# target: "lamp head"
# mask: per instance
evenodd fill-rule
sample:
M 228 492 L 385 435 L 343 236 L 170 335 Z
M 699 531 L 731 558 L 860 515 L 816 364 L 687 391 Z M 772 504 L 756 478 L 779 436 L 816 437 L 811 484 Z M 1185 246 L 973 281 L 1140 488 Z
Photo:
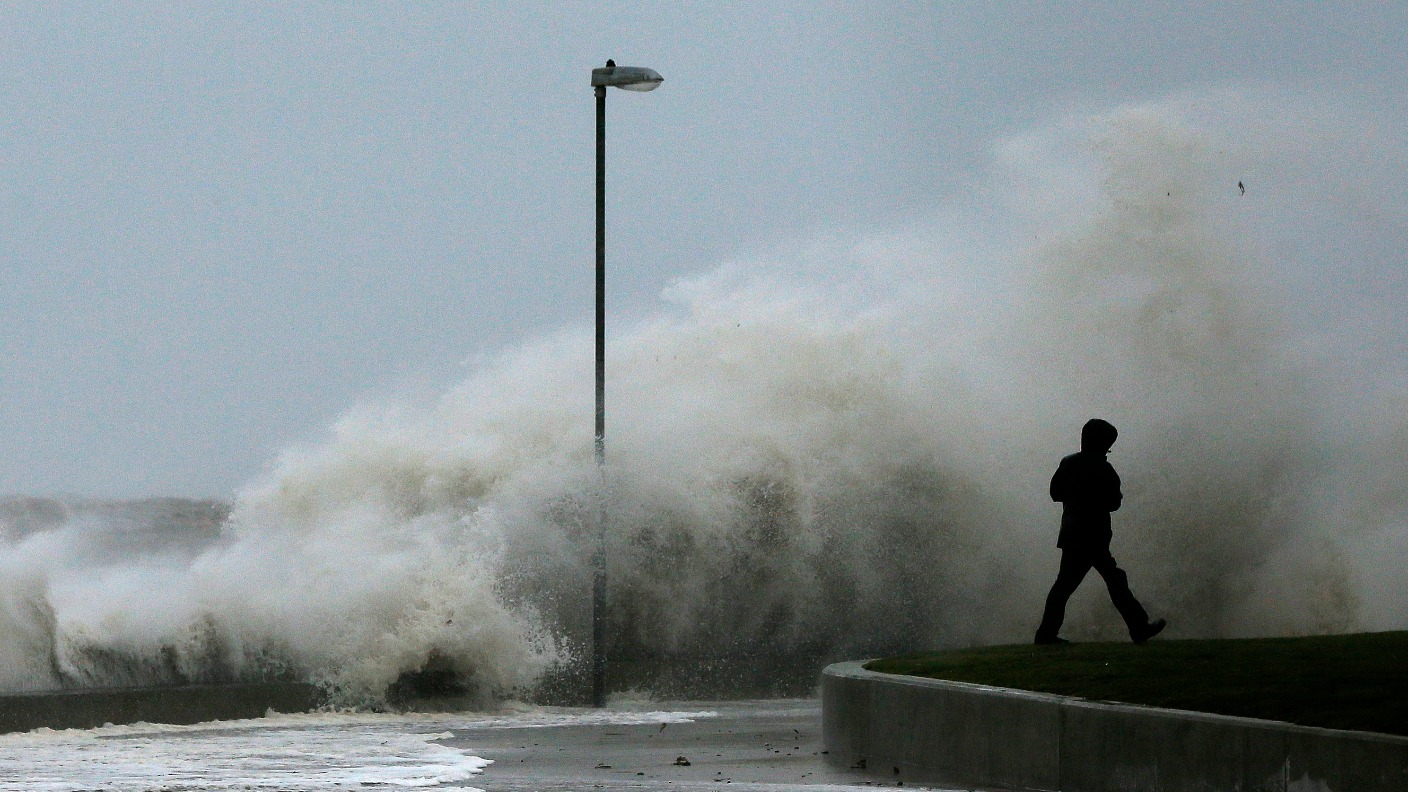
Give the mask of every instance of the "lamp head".
M 663 77 L 653 69 L 641 67 L 616 66 L 613 60 L 607 60 L 607 67 L 592 69 L 591 86 L 596 87 L 611 86 L 633 91 L 641 92 L 653 90 L 663 82 Z

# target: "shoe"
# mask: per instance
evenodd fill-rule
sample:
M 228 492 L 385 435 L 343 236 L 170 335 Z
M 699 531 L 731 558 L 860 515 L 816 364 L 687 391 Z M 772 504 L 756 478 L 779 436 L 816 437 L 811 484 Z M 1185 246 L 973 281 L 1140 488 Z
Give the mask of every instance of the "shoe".
M 1067 640 L 1056 636 L 1047 637 L 1041 636 L 1037 636 L 1034 641 L 1034 645 L 1066 645 L 1071 642 Z
M 1131 636 L 1135 644 L 1143 644 L 1153 637 L 1160 633 L 1167 625 L 1166 619 L 1161 618 L 1147 624 Z

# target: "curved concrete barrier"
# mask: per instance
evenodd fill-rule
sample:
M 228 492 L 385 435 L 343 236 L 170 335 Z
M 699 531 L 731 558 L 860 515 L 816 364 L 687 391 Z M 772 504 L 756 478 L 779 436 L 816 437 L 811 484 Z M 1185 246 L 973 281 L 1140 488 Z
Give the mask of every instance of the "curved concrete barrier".
M 263 717 L 269 710 L 286 713 L 309 711 L 320 705 L 323 696 L 315 686 L 296 682 L 271 682 L 196 686 L 64 691 L 0 695 L 0 732 L 26 731 L 44 727 L 56 729 L 97 727 L 102 725 L 142 722 L 173 724 L 189 724 L 213 720 L 228 720 Z
M 1102 702 L 939 680 L 865 671 L 862 661 L 829 665 L 822 674 L 823 741 L 832 762 L 851 764 L 901 780 L 973 784 L 1022 790 L 1081 792 L 1401 792 L 1408 789 L 1408 737 L 1306 727 L 1277 722 Z

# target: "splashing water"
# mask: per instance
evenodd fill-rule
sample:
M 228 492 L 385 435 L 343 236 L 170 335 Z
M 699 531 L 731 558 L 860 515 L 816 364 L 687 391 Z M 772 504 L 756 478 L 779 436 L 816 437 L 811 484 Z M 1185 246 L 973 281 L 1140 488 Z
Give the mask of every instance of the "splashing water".
M 670 287 L 662 312 L 612 337 L 608 485 L 611 654 L 619 660 L 703 670 L 766 664 L 763 658 L 821 658 L 1029 638 L 1056 565 L 1057 508 L 1045 499 L 1045 482 L 1087 418 L 1101 415 L 1123 430 L 1112 460 L 1126 480 L 1114 549 L 1150 611 L 1170 618 L 1173 637 L 1338 631 L 1400 624 L 1408 603 L 1374 588 L 1377 572 L 1404 556 L 1403 413 L 1383 407 L 1393 382 L 1358 389 L 1384 444 L 1340 440 L 1321 418 L 1328 406 L 1321 365 L 1289 305 L 1281 236 L 1238 214 L 1227 164 L 1253 169 L 1276 157 L 1223 132 L 1231 96 L 1123 108 L 1004 142 L 990 185 L 930 227 L 735 262 Z M 246 489 L 216 532 L 168 529 L 159 543 L 112 544 L 132 526 L 73 510 L 38 528 L 6 535 L 0 621 L 14 640 L 0 647 L 0 688 L 21 689 L 297 676 L 325 683 L 341 703 L 377 703 L 404 673 L 440 669 L 485 697 L 529 689 L 550 670 L 576 667 L 590 633 L 590 556 L 597 530 L 598 479 L 591 456 L 589 338 L 567 331 L 502 352 L 432 404 L 363 407 L 342 418 L 324 444 L 287 451 L 267 477 Z M 1120 637 L 1117 616 L 1089 585 L 1072 602 L 1068 628 L 1081 637 Z M 1262 133 L 1269 146 L 1285 146 L 1294 117 Z

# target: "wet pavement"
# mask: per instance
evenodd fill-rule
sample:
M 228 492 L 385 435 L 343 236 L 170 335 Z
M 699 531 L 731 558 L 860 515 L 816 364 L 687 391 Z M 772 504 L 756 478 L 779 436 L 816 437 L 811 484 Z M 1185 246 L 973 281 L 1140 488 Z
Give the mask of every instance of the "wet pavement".
M 813 700 L 773 700 L 744 702 L 690 702 L 642 705 L 637 723 L 602 722 L 514 728 L 498 723 L 481 727 L 452 729 L 453 738 L 437 741 L 493 761 L 480 775 L 457 784 L 496 792 L 610 789 L 667 790 L 824 790 L 916 786 L 895 773 L 869 772 L 850 767 L 851 760 L 832 763 L 821 746 L 819 701 Z M 611 707 L 602 715 L 627 714 Z M 954 786 L 929 788 L 967 790 L 971 787 Z M 683 714 L 689 722 L 676 720 Z

